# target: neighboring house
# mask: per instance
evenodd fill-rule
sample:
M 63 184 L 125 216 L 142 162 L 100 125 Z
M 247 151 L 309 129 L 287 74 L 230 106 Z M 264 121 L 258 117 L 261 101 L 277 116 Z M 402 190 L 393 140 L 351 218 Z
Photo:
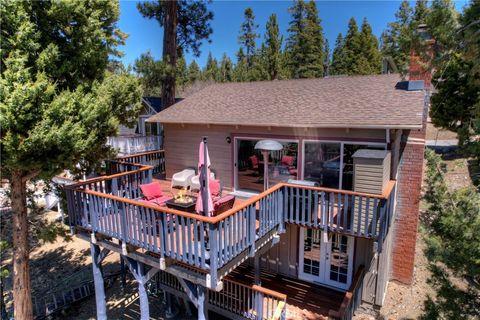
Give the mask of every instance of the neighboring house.
M 162 110 L 161 97 L 142 97 L 142 110 L 137 120 L 137 123 L 131 128 L 121 125 L 119 127 L 119 135 L 111 138 L 110 136 L 107 143 L 119 151 L 119 155 L 128 155 L 142 152 L 146 152 L 160 149 L 162 146 L 162 138 L 163 134 L 161 124 L 157 123 L 150 123 L 146 122 L 146 119 Z
M 148 319 L 148 300 L 144 285 L 157 273 L 157 283 L 165 291 L 191 301 L 198 309 L 198 319 L 204 319 L 212 311 L 234 319 L 255 319 L 350 318 L 361 303 L 379 306 L 383 304 L 388 281 L 395 280 L 408 284 L 412 283 L 429 93 L 417 79 L 428 80 L 429 74 L 419 71 L 418 60 L 412 59 L 410 82 L 402 82 L 398 74 L 260 82 L 213 84 L 149 118 L 147 122 L 162 123 L 165 138 L 163 156 L 167 178 L 186 168 L 197 167 L 199 141 L 207 135 L 212 169 L 225 188 L 246 199 L 228 211 L 212 218 L 140 202 L 139 185 L 151 181 L 152 167 L 137 165 L 104 178 L 83 182 L 68 190 L 70 223 L 78 235 L 91 242 L 97 294 L 97 313 L 99 320 L 106 309 L 101 275 L 101 260 L 109 250 L 121 253 L 138 282 L 142 318 Z M 271 153 L 269 160 L 270 189 L 263 191 L 262 158 L 254 146 L 260 139 L 272 139 L 281 143 L 284 149 Z M 121 159 L 135 164 L 144 163 L 139 155 Z

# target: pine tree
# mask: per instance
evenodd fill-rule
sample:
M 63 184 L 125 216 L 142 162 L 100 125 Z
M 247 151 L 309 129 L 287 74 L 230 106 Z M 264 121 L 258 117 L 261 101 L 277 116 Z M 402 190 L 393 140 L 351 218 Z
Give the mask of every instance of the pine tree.
M 307 4 L 302 0 L 297 0 L 289 10 L 293 16 L 288 30 L 290 34 L 287 40 L 287 47 L 290 67 L 293 78 L 310 78 L 323 76 L 323 70 L 324 56 L 323 46 L 324 42 L 323 37 L 323 33 L 315 2 L 311 1 Z
M 280 34 L 277 18 L 276 14 L 272 14 L 269 18 L 266 25 L 265 42 L 266 47 L 265 52 L 265 58 L 266 68 L 268 75 L 268 79 L 271 80 L 278 79 L 281 71 L 282 56 L 281 49 L 283 38 Z
M 135 71 L 139 78 L 143 88 L 144 94 L 148 96 L 162 96 L 162 84 L 164 77 L 165 71 L 163 62 L 160 60 L 155 60 L 149 51 L 147 53 L 141 54 L 141 56 L 135 60 L 133 70 Z
M 197 81 L 201 80 L 201 71 L 198 65 L 195 60 L 194 61 L 193 59 L 188 68 L 188 77 L 189 81 L 187 81 L 191 84 L 195 83 Z
M 200 52 L 200 47 L 204 39 L 208 40 L 213 31 L 209 22 L 213 19 L 213 13 L 207 9 L 207 1 L 189 1 L 185 0 L 173 1 L 156 0 L 138 3 L 137 7 L 139 11 L 144 17 L 157 20 L 164 29 L 163 38 L 163 62 L 165 66 L 165 78 L 163 82 L 162 95 L 162 103 L 167 107 L 175 103 L 175 71 L 177 55 L 179 51 L 189 52 L 191 50 L 195 56 L 199 56 Z
M 339 33 L 336 39 L 335 47 L 333 53 L 332 58 L 332 62 L 330 74 L 333 75 L 341 75 L 346 73 L 345 68 L 345 60 L 344 56 L 345 50 L 344 51 L 345 42 L 343 37 L 341 33 Z
M 425 24 L 427 20 L 426 20 L 429 13 L 428 2 L 427 0 L 417 0 L 416 3 L 411 21 L 411 30 L 414 31 L 418 28 L 419 25 L 424 24 Z
M 405 73 L 408 69 L 411 45 L 412 37 L 412 10 L 408 1 L 404 0 L 395 14 L 396 20 L 388 24 L 388 28 L 382 35 L 382 46 L 381 50 L 384 57 L 391 57 L 396 67 L 401 73 Z M 421 16 L 420 12 L 421 6 L 417 4 L 419 17 Z
M 203 78 L 208 81 L 218 81 L 219 79 L 219 72 L 218 63 L 216 59 L 212 57 L 211 51 L 208 56 L 206 65 L 203 71 Z
M 360 40 L 360 47 L 359 60 L 358 58 L 359 63 L 357 67 L 356 74 L 378 74 L 381 72 L 382 66 L 381 54 L 378 47 L 378 42 L 377 38 L 373 35 L 371 27 L 365 17 L 361 27 Z
M 231 82 L 233 79 L 233 65 L 231 59 L 224 52 L 220 65 L 219 75 L 220 75 L 219 81 L 222 82 Z
M 343 67 L 343 73 L 348 75 L 352 75 L 359 74 L 360 69 L 364 67 L 365 62 L 361 54 L 361 37 L 358 31 L 358 27 L 355 19 L 352 17 L 349 21 L 348 30 L 344 40 L 343 53 L 344 62 Z
M 328 76 L 331 62 L 330 61 L 330 50 L 329 43 L 327 38 L 325 38 L 324 49 L 324 76 Z
M 237 57 L 237 62 L 234 67 L 233 73 L 233 77 L 234 81 L 239 82 L 247 81 L 247 64 L 245 55 L 241 46 L 240 48 L 236 55 Z
M 14 318 L 25 320 L 33 319 L 29 265 L 29 235 L 33 230 L 29 227 L 28 216 L 35 213 L 27 211 L 27 184 L 36 179 L 48 180 L 66 169 L 74 170 L 79 162 L 93 164 L 112 155 L 111 148 L 106 145 L 107 137 L 117 135 L 118 123 L 131 124 L 135 122 L 141 107 L 141 93 L 139 81 L 124 69 L 118 67 L 114 74 L 107 71 L 109 56 L 119 57 L 118 45 L 123 45 L 126 37 L 117 27 L 120 11 L 118 1 L 91 1 L 87 2 L 70 2 L 48 1 L 37 2 L 17 1 L 1 1 L 0 6 L 2 45 L 0 88 L 0 124 L 1 130 L 0 149 L 2 178 L 8 179 L 10 186 L 10 197 L 12 209 L 12 246 Z
M 258 26 L 255 22 L 255 17 L 252 8 L 246 8 L 244 12 L 245 20 L 241 25 L 241 29 L 239 38 L 239 42 L 245 49 L 245 53 L 247 65 L 247 69 L 253 68 L 253 62 L 256 51 L 256 39 L 259 35 L 256 32 Z
M 188 72 L 185 58 L 184 57 L 182 53 L 177 60 L 176 67 L 176 85 L 182 90 L 189 82 Z

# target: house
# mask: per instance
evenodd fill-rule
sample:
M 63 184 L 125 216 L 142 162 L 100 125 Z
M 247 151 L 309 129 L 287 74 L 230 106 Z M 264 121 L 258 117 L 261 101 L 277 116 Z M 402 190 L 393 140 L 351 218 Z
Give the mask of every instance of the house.
M 106 312 L 101 263 L 108 251 L 118 252 L 129 267 L 138 283 L 142 320 L 149 317 L 146 283 L 152 279 L 167 293 L 167 306 L 172 307 L 172 294 L 181 297 L 196 306 L 199 320 L 217 313 L 232 319 L 283 319 L 316 318 L 350 319 L 359 305 L 382 306 L 388 281 L 412 282 L 429 92 L 421 86 L 428 74 L 416 72 L 403 84 L 398 74 L 242 83 L 213 84 L 149 118 L 147 122 L 162 123 L 165 139 L 162 151 L 124 157 L 107 176 L 81 182 L 67 189 L 68 210 L 72 229 L 80 237 L 91 243 L 96 289 L 98 319 L 105 319 Z M 168 181 L 174 173 L 197 165 L 198 144 L 203 136 L 207 136 L 212 168 L 226 190 L 242 198 L 232 209 L 212 217 L 142 202 L 141 185 L 152 181 L 152 176 L 160 163 Z M 254 146 L 261 139 L 271 139 L 283 144 L 281 150 L 270 153 L 268 159 L 263 159 Z M 270 185 L 264 190 L 262 160 L 267 160 Z M 412 70 L 418 70 L 418 60 L 412 59 Z
M 150 123 L 146 122 L 146 119 L 162 110 L 161 97 L 142 97 L 142 110 L 137 120 L 137 123 L 131 128 L 120 124 L 118 136 L 108 138 L 107 144 L 118 150 L 119 155 L 128 155 L 141 152 L 145 152 L 160 149 L 162 145 L 162 128 L 160 124 L 156 123 Z

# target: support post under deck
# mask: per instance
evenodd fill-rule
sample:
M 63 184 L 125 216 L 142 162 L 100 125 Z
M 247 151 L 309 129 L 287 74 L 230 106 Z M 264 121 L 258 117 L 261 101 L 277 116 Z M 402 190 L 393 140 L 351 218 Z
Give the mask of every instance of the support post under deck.
M 97 318 L 99 320 L 107 320 L 107 312 L 106 303 L 104 282 L 102 264 L 102 257 L 100 249 L 98 245 L 91 243 L 91 247 L 92 267 L 94 283 L 96 304 Z

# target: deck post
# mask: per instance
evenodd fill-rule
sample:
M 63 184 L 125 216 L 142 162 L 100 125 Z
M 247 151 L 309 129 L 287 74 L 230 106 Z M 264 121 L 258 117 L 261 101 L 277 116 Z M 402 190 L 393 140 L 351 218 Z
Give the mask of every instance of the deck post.
M 196 285 L 197 291 L 197 304 L 198 316 L 198 320 L 205 320 L 209 317 L 206 314 L 207 311 L 205 307 L 206 299 L 205 294 L 206 296 L 206 290 L 204 287 L 200 285 Z
M 107 318 L 106 303 L 104 282 L 102 266 L 101 265 L 102 261 L 101 256 L 101 251 L 99 246 L 91 242 L 91 247 L 92 267 L 94 283 L 96 304 L 97 318 L 99 320 L 106 320 Z
M 140 320 L 149 320 L 150 318 L 149 308 L 148 295 L 146 289 L 146 283 L 160 270 L 153 268 L 147 273 L 144 264 L 140 262 L 128 257 L 124 257 L 127 264 L 134 277 L 138 284 L 138 289 L 140 304 Z
M 278 210 L 277 215 L 278 222 L 279 224 L 278 231 L 280 234 L 285 233 L 285 224 L 286 218 L 284 215 L 285 208 L 284 205 L 284 193 L 285 187 L 282 187 L 277 193 L 277 198 L 278 196 L 277 202 L 277 206 Z
M 215 290 L 217 287 L 217 279 L 218 257 L 218 252 L 217 245 L 218 247 L 217 238 L 217 224 L 209 224 L 209 235 L 210 257 L 210 272 L 207 276 L 207 285 L 211 289 Z
M 121 285 L 123 290 L 125 290 L 126 286 L 126 277 L 125 262 L 122 255 L 120 253 L 121 270 Z

